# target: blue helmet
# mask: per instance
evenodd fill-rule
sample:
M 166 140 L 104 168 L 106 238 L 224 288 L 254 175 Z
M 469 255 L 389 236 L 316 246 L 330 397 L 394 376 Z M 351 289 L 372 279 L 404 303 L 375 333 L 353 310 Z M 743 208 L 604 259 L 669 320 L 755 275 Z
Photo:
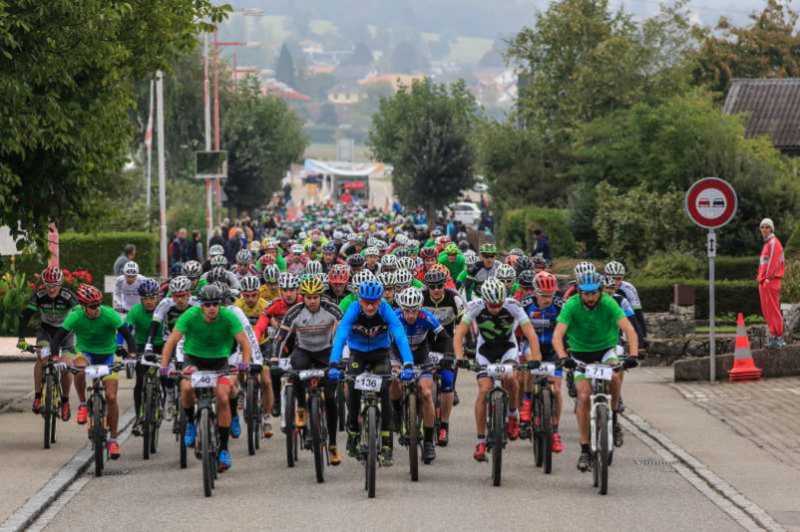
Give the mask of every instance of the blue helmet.
M 152 297 L 158 295 L 160 290 L 160 286 L 158 282 L 151 278 L 147 278 L 139 285 L 138 289 L 138 293 L 140 297 Z
M 358 290 L 359 298 L 371 301 L 377 300 L 381 298 L 384 292 L 384 286 L 379 282 L 372 279 L 361 284 Z
M 595 271 L 587 271 L 577 276 L 577 283 L 579 291 L 584 292 L 598 291 L 601 283 L 601 277 L 599 273 Z

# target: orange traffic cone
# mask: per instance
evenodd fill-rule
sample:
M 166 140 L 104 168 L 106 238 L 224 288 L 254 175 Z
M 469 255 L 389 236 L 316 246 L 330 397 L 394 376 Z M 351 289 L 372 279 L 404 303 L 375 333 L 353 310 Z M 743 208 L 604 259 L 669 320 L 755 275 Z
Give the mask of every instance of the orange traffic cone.
M 755 366 L 752 356 L 750 344 L 745 328 L 743 314 L 739 313 L 737 317 L 737 332 L 734 356 L 734 363 L 733 367 L 729 372 L 729 377 L 730 381 L 760 380 L 763 371 Z

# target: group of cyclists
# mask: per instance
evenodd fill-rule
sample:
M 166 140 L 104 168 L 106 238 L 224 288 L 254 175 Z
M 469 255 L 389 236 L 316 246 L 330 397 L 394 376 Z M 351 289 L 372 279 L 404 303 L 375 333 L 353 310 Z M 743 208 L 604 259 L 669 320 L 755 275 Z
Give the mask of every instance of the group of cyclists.
M 399 216 L 378 215 L 342 205 L 310 212 L 302 221 L 283 226 L 238 252 L 230 265 L 221 246 L 210 246 L 207 261 L 178 264 L 164 282 L 141 275 L 137 263 L 129 261 L 115 284 L 112 306 L 104 305 L 101 290 L 83 283 L 75 293 L 63 286 L 63 276 L 58 267 L 48 267 L 41 275 L 42 284 L 21 314 L 18 348 L 28 349 L 23 333 L 34 314 L 40 318 L 36 345 L 48 345 L 51 353 L 73 368 L 115 364 L 116 357 L 159 362 L 163 388 L 175 387 L 175 372 L 230 370 L 259 377 L 263 437 L 273 437 L 273 418 L 281 415 L 282 380 L 274 368 L 287 359 L 292 370 L 323 369 L 329 460 L 334 467 L 344 460 L 337 441 L 337 392 L 346 394 L 346 453 L 358 456 L 361 391 L 338 383 L 366 371 L 396 375 L 381 390 L 381 465 L 390 467 L 403 399 L 402 384 L 416 380 L 421 404 L 423 463 L 435 461 L 437 449 L 448 446 L 452 409 L 460 402 L 455 388 L 459 370 L 475 370 L 478 391 L 474 405 L 476 440 L 473 456 L 478 462 L 487 460 L 486 395 L 493 382 L 482 369 L 490 364 L 512 362 L 520 369 L 502 378 L 510 399 L 506 427 L 508 440 L 529 437 L 532 422 L 531 369 L 543 361 L 556 363 L 558 369 L 550 381 L 555 400 L 551 449 L 558 454 L 566 450 L 557 427 L 563 411 L 562 379 L 575 397 L 580 436 L 579 471 L 590 470 L 589 385 L 578 363 L 615 363 L 626 345 L 625 368 L 634 367 L 646 331 L 639 298 L 621 262 L 608 262 L 600 272 L 592 262 L 577 263 L 572 280 L 558 279 L 545 259 L 513 248 L 502 254 L 490 239 L 472 246 L 465 234 L 447 235 L 437 228 L 424 232 Z M 222 376 L 215 387 L 220 471 L 232 467 L 229 439 L 240 437 L 241 378 Z M 110 458 L 118 459 L 118 373 L 104 378 L 110 436 L 107 449 Z M 195 397 L 190 380 L 180 379 L 180 405 L 188 421 L 183 439 L 188 448 L 196 444 Z M 133 435 L 140 435 L 144 366 L 138 363 L 135 370 Z M 86 383 L 78 370 L 73 383 L 78 396 L 77 424 L 87 423 Z M 61 420 L 70 420 L 71 372 L 62 372 Z M 42 408 L 41 379 L 43 359 L 37 359 L 34 371 L 34 414 Z M 615 373 L 611 387 L 613 413 L 620 413 L 623 372 Z M 301 427 L 308 421 L 302 383 L 298 387 L 295 426 Z M 614 445 L 623 444 L 622 430 L 614 424 Z M 438 386 L 434 405 L 434 375 Z

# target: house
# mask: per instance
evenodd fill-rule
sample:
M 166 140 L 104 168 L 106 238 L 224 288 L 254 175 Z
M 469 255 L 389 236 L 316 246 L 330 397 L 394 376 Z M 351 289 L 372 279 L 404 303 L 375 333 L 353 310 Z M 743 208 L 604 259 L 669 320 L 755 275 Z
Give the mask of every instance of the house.
M 353 105 L 359 103 L 363 98 L 363 93 L 358 86 L 343 83 L 335 86 L 328 92 L 328 101 L 337 105 Z
M 737 114 L 744 113 L 748 115 L 745 132 L 746 137 L 750 138 L 766 134 L 770 136 L 775 147 L 786 155 L 796 156 L 800 155 L 800 78 L 788 78 L 784 79 L 733 79 L 723 109 L 726 114 Z
M 264 81 L 261 85 L 261 93 L 265 96 L 275 96 L 285 100 L 307 102 L 311 100 L 310 97 L 275 79 L 271 78 Z
M 364 87 L 376 85 L 382 85 L 386 84 L 391 85 L 394 92 L 398 91 L 400 86 L 411 87 L 414 81 L 420 81 L 426 78 L 421 74 L 417 74 L 413 75 L 396 73 L 380 74 L 371 74 L 364 78 L 358 81 L 358 84 Z

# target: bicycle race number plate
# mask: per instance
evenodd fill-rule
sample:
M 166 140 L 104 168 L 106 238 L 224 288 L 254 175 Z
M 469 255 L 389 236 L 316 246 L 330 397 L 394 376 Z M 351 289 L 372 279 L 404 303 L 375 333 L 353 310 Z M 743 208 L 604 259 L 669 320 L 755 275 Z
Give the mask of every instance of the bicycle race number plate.
M 84 371 L 86 376 L 91 379 L 96 379 L 104 377 L 109 375 L 110 371 L 109 367 L 105 365 L 91 365 L 86 367 Z
M 532 370 L 532 374 L 536 375 L 547 376 L 555 376 L 556 370 L 555 364 L 550 362 L 542 362 L 538 368 Z
M 218 375 L 216 372 L 209 372 L 195 371 L 191 376 L 193 388 L 212 388 L 216 386 Z
M 609 366 L 596 364 L 591 364 L 586 366 L 585 373 L 586 377 L 592 379 L 608 381 L 612 380 L 613 372 L 613 368 Z
M 315 378 L 323 378 L 325 375 L 325 371 L 320 369 L 314 369 L 312 370 L 304 370 L 299 373 L 299 378 L 304 381 L 309 380 Z
M 437 365 L 440 363 L 444 356 L 442 353 L 432 352 L 430 352 L 428 358 L 428 363 L 433 365 Z
M 283 370 L 287 371 L 291 369 L 291 359 L 289 358 L 279 358 L 278 363 L 278 367 Z
M 381 390 L 382 379 L 381 377 L 373 374 L 364 373 L 357 376 L 355 380 L 355 388 L 358 390 L 372 392 L 377 392 Z
M 39 355 L 41 359 L 47 359 L 50 355 L 50 350 L 49 346 L 45 346 L 40 349 L 40 355 Z
M 489 375 L 494 376 L 502 376 L 506 374 L 511 372 L 512 370 L 511 366 L 504 364 L 490 364 L 486 366 L 486 371 Z

